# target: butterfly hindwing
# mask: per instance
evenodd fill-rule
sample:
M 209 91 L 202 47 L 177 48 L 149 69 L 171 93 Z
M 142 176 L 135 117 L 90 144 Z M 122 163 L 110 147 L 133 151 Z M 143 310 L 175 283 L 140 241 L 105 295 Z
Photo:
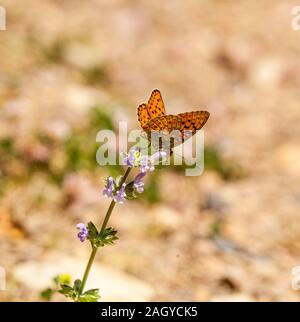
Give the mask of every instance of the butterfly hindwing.
M 182 143 L 182 138 L 180 130 L 176 134 L 174 130 L 179 130 L 180 124 L 180 119 L 175 115 L 164 115 L 155 118 L 151 120 L 148 124 L 150 130 L 148 133 L 148 138 L 151 143 L 154 147 L 160 148 L 163 147 L 166 151 L 174 146 Z M 175 133 L 176 140 L 171 142 L 169 134 L 172 134 L 172 138 Z
M 188 112 L 175 115 L 166 115 L 157 117 L 149 121 L 148 125 L 151 130 L 160 131 L 167 130 L 169 133 L 173 130 L 180 130 L 181 132 L 186 131 L 192 131 L 194 135 L 194 133 L 202 128 L 206 122 L 209 116 L 209 112 L 205 111 L 196 111 L 192 112 Z
M 188 131 L 186 130 L 192 131 L 193 135 L 204 126 L 204 125 L 208 119 L 210 114 L 206 111 L 195 111 L 191 112 L 181 113 L 177 115 L 181 120 L 181 124 L 180 129 L 182 131 Z
M 183 113 L 176 115 L 166 115 L 160 116 L 150 120 L 148 124 L 149 129 L 157 132 L 161 132 L 169 135 L 173 131 L 178 131 L 181 138 L 181 140 L 177 141 L 175 145 L 182 143 L 188 138 L 195 134 L 199 130 L 203 127 L 207 120 L 209 116 L 209 112 L 205 111 L 196 111 L 192 112 Z

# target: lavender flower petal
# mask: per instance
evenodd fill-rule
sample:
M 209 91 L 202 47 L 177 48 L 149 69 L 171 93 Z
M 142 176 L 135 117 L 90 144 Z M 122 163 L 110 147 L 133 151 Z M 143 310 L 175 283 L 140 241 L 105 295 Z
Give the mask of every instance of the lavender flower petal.
M 142 193 L 144 190 L 144 182 L 143 184 L 142 180 L 145 176 L 147 174 L 142 172 L 139 174 L 138 174 L 134 180 L 134 187 L 138 193 Z
M 116 195 L 113 197 L 115 202 L 120 203 L 118 204 L 123 204 L 126 200 L 126 195 L 125 191 L 126 183 L 123 183 L 119 191 L 117 191 Z
M 134 147 L 132 148 L 131 148 L 126 156 L 123 160 L 123 165 L 127 165 L 129 167 L 133 167 L 138 165 L 138 162 L 141 156 L 141 152 L 140 154 L 141 149 L 138 147 Z
M 112 198 L 114 194 L 114 179 L 112 177 L 108 177 L 106 185 L 104 190 L 103 191 L 103 195 L 109 198 Z
M 84 223 L 80 223 L 76 225 L 76 228 L 80 230 L 80 231 L 77 235 L 77 236 L 81 242 L 84 242 L 87 238 L 88 234 L 88 230 L 86 225 Z

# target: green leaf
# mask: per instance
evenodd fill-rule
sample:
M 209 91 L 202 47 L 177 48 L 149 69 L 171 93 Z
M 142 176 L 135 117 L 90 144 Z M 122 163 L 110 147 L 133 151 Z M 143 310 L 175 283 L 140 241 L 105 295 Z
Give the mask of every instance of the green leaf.
M 114 241 L 118 239 L 117 235 L 116 237 L 117 231 L 113 228 L 107 228 L 100 234 L 97 230 L 94 224 L 90 222 L 89 224 L 88 222 L 88 231 L 89 231 L 87 239 L 90 240 L 92 247 L 95 248 L 102 247 L 106 245 L 110 245 L 114 243 Z
M 99 290 L 100 289 L 91 289 L 85 292 L 81 295 L 79 296 L 78 301 L 79 302 L 96 302 L 100 299 Z
M 53 298 L 52 297 L 55 292 L 56 291 L 50 288 L 48 288 L 46 289 L 40 293 L 41 298 L 47 301 L 49 301 Z
M 97 243 L 97 245 L 102 247 L 106 245 L 110 245 L 114 243 L 114 241 L 118 239 L 117 235 L 116 237 L 117 232 L 118 231 L 111 227 L 107 228 L 106 228 L 102 234 L 98 236 Z
M 89 222 L 87 226 L 88 228 L 88 235 L 87 239 L 90 240 L 96 239 L 98 236 L 98 231 L 95 225 L 91 222 Z
M 74 291 L 73 287 L 70 286 L 66 284 L 62 284 L 60 286 L 61 288 L 58 292 L 64 295 L 67 295 Z
M 137 195 L 134 188 L 134 181 L 130 182 L 130 183 L 126 185 L 125 191 L 126 195 L 126 199 L 130 200 L 138 198 L 137 197 Z
M 79 292 L 81 284 L 81 280 L 80 279 L 76 279 L 74 282 L 74 283 L 73 287 L 76 292 Z

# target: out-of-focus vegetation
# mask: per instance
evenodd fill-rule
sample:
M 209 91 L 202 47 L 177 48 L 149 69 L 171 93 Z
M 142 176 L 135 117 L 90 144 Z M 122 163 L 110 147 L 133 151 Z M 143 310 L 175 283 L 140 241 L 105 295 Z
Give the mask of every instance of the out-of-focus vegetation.
M 34 0 L 19 2 L 4 0 L 1 5 L 6 8 L 9 19 L 6 31 L 0 31 L 0 52 L 3 62 L 0 73 L 0 263 L 7 271 L 7 291 L 0 294 L 1 298 L 9 301 L 39 299 L 42 291 L 43 300 L 63 300 L 52 296 L 58 280 L 48 289 L 52 277 L 69 271 L 73 279 L 82 274 L 80 265 L 88 260 L 87 248 L 76 240 L 75 224 L 92 220 L 99 223 L 109 203 L 100 193 L 107 175 L 120 176 L 123 172 L 122 166 L 100 167 L 96 161 L 96 133 L 102 129 L 113 130 L 118 136 L 118 121 L 126 121 L 130 130 L 139 128 L 136 118 L 136 107 L 147 100 L 152 88 L 161 89 L 168 115 L 204 108 L 210 112 L 210 118 L 205 126 L 205 171 L 200 177 L 185 177 L 186 164 L 172 167 L 162 166 L 146 178 L 144 192 L 138 200 L 117 207 L 110 221 L 121 235 L 115 246 L 103 252 L 95 266 L 95 287 L 104 288 L 109 300 L 275 300 L 299 300 L 299 293 L 291 288 L 291 269 L 299 264 L 300 253 L 299 194 L 299 120 L 299 54 L 300 50 L 299 33 L 291 28 L 291 10 L 294 1 L 271 1 L 249 2 L 179 0 L 158 2 L 121 0 L 109 2 L 100 1 Z M 115 283 L 104 283 L 109 279 Z

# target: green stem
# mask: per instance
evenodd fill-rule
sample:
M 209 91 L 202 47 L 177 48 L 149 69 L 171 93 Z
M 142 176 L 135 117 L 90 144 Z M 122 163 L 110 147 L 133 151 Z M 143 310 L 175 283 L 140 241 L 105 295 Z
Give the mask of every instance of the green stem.
M 85 270 L 84 274 L 80 288 L 79 293 L 81 295 L 83 291 L 89 274 L 90 270 L 95 258 L 97 252 L 97 248 L 93 248 L 87 265 Z
M 98 249 L 96 246 L 95 248 L 93 248 L 88 261 L 83 277 L 81 285 L 79 291 L 79 296 L 83 291 L 88 277 Z M 106 214 L 101 227 L 99 235 L 100 234 L 101 235 L 104 231 L 105 230 L 111 215 L 116 203 L 114 200 L 112 200 Z M 120 183 L 120 187 L 125 182 L 132 168 L 128 167 Z

